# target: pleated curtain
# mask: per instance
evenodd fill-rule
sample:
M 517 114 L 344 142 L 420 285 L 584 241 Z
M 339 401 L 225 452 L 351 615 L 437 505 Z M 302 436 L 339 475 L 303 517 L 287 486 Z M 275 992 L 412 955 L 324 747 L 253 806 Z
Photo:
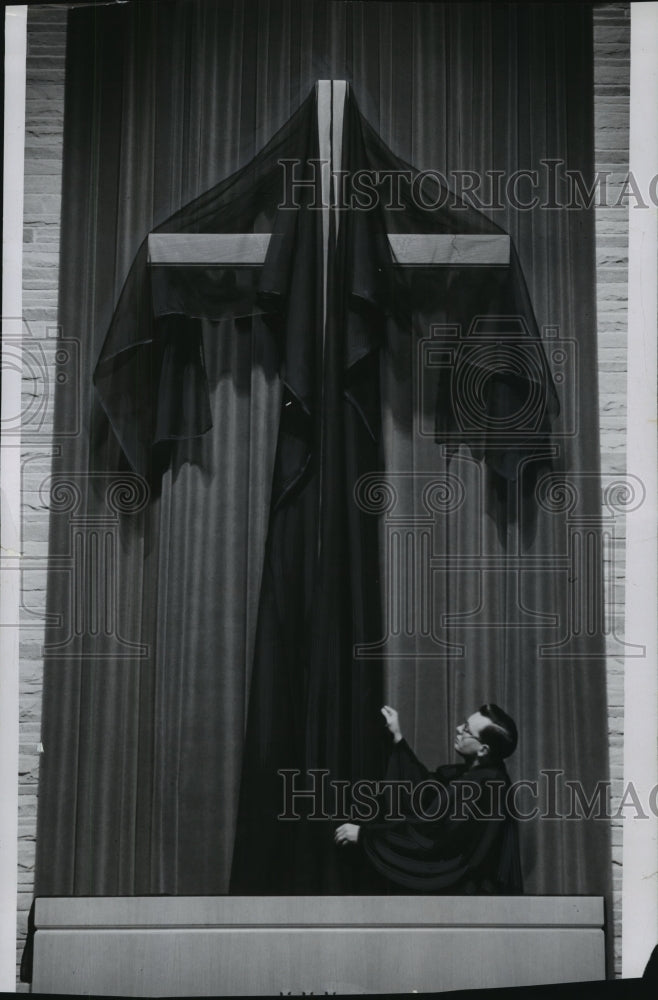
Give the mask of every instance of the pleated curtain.
M 298 108 L 318 79 L 348 79 L 364 115 L 396 155 L 420 169 L 450 173 L 535 170 L 544 185 L 543 160 L 557 160 L 591 178 L 593 167 L 592 13 L 588 4 L 467 4 L 292 0 L 162 0 L 70 12 L 67 60 L 60 305 L 61 331 L 80 342 L 81 378 L 75 394 L 62 388 L 56 401 L 56 423 L 68 427 L 71 407 L 81 408 L 81 434 L 64 442 L 53 467 L 54 480 L 76 485 L 77 518 L 111 517 L 116 545 L 116 616 L 123 646 L 80 632 L 60 651 L 75 600 L 55 562 L 71 541 L 71 510 L 52 507 L 49 627 L 45 675 L 36 877 L 36 894 L 226 893 L 230 879 L 255 633 L 281 395 L 266 344 L 257 337 L 225 338 L 221 329 L 203 329 L 214 427 L 195 442 L 181 442 L 147 500 L 137 495 L 108 515 L 107 483 L 122 473 L 118 451 L 99 464 L 102 430 L 91 378 L 116 301 L 137 249 L 151 228 L 252 158 Z M 496 701 L 517 719 L 521 736 L 511 777 L 535 779 L 542 767 L 591 784 L 608 774 L 605 675 L 602 636 L 588 637 L 576 650 L 588 656 L 541 659 L 537 646 L 550 639 L 549 616 L 566 615 L 564 579 L 556 572 L 474 573 L 452 571 L 449 556 L 555 556 L 566 544 L 566 523 L 542 508 L 528 538 L 511 514 L 504 534 L 489 513 L 483 468 L 464 449 L 449 461 L 436 439 L 418 436 L 417 343 L 391 338 L 381 356 L 383 445 L 387 472 L 459 476 L 470 499 L 437 521 L 434 591 L 440 638 L 463 647 L 462 654 L 420 659 L 413 639 L 393 639 L 387 648 L 385 697 L 399 708 L 406 738 L 430 766 L 451 760 L 454 724 L 483 702 Z M 569 367 L 577 413 L 576 433 L 560 439 L 555 470 L 589 473 L 579 501 L 590 515 L 598 515 L 598 424 L 593 212 L 515 208 L 504 198 L 485 212 L 510 234 L 517 248 L 539 326 L 551 326 L 578 345 L 578 363 Z M 606 823 L 533 821 L 520 830 L 526 891 L 534 893 L 606 893 L 609 885 L 609 830 Z M 408 516 L 418 512 L 418 496 L 401 492 Z M 561 429 L 575 415 L 563 411 Z

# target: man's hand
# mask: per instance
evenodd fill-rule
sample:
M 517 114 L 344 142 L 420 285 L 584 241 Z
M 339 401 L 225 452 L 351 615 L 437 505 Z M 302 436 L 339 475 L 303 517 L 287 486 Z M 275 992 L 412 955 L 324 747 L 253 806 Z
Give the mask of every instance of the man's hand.
M 350 843 L 356 844 L 359 838 L 360 828 L 358 825 L 350 823 L 345 823 L 338 828 L 335 833 L 334 838 L 336 845 L 345 846 Z
M 398 712 L 390 706 L 386 705 L 382 707 L 381 712 L 386 722 L 386 726 L 393 736 L 395 744 L 402 739 L 402 735 L 399 722 Z

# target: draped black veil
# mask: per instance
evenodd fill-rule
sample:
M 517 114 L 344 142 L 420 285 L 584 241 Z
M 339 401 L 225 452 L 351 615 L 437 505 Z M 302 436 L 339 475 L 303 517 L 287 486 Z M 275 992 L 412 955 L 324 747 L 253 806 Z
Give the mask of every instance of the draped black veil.
M 378 355 L 393 327 L 413 338 L 439 323 L 457 328 L 457 343 L 449 342 L 452 364 L 436 369 L 436 443 L 448 443 L 448 453 L 464 445 L 487 465 L 493 486 L 490 511 L 504 534 L 522 465 L 532 470 L 521 492 L 531 497 L 538 472 L 545 464 L 557 399 L 526 287 L 513 245 L 507 263 L 402 267 L 390 246 L 389 235 L 505 236 L 498 226 L 454 195 L 436 176 L 422 176 L 392 153 L 363 118 L 348 87 L 344 116 L 341 195 L 328 214 L 322 210 L 316 90 L 251 163 L 170 217 L 155 233 L 272 233 L 263 267 L 236 265 L 148 265 L 148 240 L 141 245 L 119 300 L 94 375 L 97 394 L 112 431 L 94 452 L 96 461 L 111 458 L 113 437 L 132 468 L 155 482 L 168 462 L 171 442 L 212 432 L 202 321 L 228 322 L 232 337 L 254 329 L 269 346 L 264 355 L 279 372 L 283 387 L 245 740 L 231 889 L 239 893 L 348 891 L 367 884 L 366 876 L 334 851 L 331 824 L 305 818 L 315 807 L 307 800 L 298 823 L 281 821 L 284 774 L 295 772 L 298 790 L 309 788 L 312 770 L 344 783 L 383 775 L 385 744 L 379 708 L 383 697 L 382 662 L 360 659 L 355 649 L 381 638 L 382 585 L 376 519 L 366 516 L 356 502 L 357 484 L 374 471 L 384 473 Z M 470 425 L 460 413 L 471 391 L 478 413 Z M 533 421 L 513 424 L 528 398 L 533 402 Z M 104 437 L 102 420 L 97 426 L 98 444 Z

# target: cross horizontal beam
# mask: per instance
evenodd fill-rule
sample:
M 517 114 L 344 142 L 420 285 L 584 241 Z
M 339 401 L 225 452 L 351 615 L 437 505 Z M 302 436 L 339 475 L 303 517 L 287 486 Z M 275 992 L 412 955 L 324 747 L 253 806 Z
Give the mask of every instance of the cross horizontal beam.
M 150 234 L 149 239 L 149 261 L 152 265 L 205 266 L 257 266 L 263 264 L 269 247 L 270 234 Z M 402 266 L 475 266 L 508 265 L 510 258 L 510 238 L 506 235 L 426 234 L 388 235 L 394 259 Z M 337 205 L 335 187 L 342 162 L 342 133 L 347 84 L 345 80 L 319 80 L 316 84 L 319 149 L 321 161 L 331 166 L 331 172 L 322 172 L 322 210 L 324 277 L 326 283 L 329 230 L 329 205 Z M 341 214 L 336 207 L 336 233 L 339 227 Z
M 270 234 L 239 234 L 149 234 L 149 261 L 152 265 L 205 266 L 219 265 L 244 266 L 263 265 L 269 245 Z M 510 258 L 510 239 L 508 235 L 390 234 L 389 239 L 395 260 L 402 266 L 465 266 L 508 265 Z

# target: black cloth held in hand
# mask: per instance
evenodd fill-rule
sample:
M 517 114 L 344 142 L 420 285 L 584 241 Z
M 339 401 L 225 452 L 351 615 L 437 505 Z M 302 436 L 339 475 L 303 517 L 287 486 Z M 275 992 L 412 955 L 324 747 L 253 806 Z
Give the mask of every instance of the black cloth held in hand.
M 386 881 L 409 892 L 461 894 L 521 894 L 523 889 L 516 822 L 506 808 L 505 794 L 511 783 L 503 763 L 469 768 L 464 764 L 442 766 L 431 772 L 419 761 L 404 738 L 393 747 L 386 776 L 387 782 L 408 782 L 420 795 L 402 794 L 399 811 L 383 794 L 379 815 L 362 825 L 359 837 L 366 859 Z

